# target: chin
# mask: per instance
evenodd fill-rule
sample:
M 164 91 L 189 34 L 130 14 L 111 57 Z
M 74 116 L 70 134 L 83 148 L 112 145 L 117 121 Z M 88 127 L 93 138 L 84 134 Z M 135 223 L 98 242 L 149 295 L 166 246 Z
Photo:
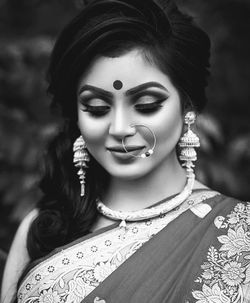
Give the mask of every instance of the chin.
M 148 174 L 151 170 L 150 168 L 145 166 L 145 164 L 142 165 L 144 166 L 138 165 L 134 165 L 129 167 L 128 165 L 124 166 L 125 167 L 120 166 L 116 167 L 111 167 L 107 168 L 107 172 L 113 177 L 119 179 L 130 181 L 130 180 L 134 180 L 142 178 Z

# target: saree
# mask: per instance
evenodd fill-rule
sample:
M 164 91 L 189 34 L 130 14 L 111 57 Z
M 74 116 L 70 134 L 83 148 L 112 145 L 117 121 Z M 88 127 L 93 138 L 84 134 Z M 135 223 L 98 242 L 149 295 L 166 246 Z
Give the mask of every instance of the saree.
M 196 190 L 181 206 L 168 213 L 157 218 L 140 222 L 129 223 L 126 230 L 119 228 L 119 223 L 103 228 L 56 250 L 41 261 L 28 272 L 22 281 L 18 290 L 18 303 L 95 303 L 134 302 L 143 303 L 147 302 L 158 303 L 166 302 L 171 303 L 250 303 L 250 203 L 239 201 L 209 190 Z

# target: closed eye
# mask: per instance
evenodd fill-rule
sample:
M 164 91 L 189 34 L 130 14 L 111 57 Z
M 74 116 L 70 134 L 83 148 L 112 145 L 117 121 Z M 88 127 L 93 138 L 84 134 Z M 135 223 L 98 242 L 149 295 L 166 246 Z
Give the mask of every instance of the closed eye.
M 110 107 L 108 106 L 93 106 L 86 104 L 84 104 L 84 107 L 86 108 L 80 109 L 85 112 L 89 112 L 91 114 L 89 115 L 96 116 L 104 116 L 110 109 Z
M 144 103 L 136 104 L 135 107 L 136 110 L 142 113 L 148 114 L 153 113 L 157 111 L 162 107 L 163 107 L 162 103 L 167 99 L 165 98 L 161 99 L 160 99 L 154 102 Z
M 155 93 L 144 92 L 139 95 L 137 95 L 137 99 L 133 98 L 133 101 L 135 110 L 143 114 L 153 114 L 153 113 L 158 111 L 161 107 L 163 107 L 162 103 L 169 97 L 167 96 Z M 81 110 L 85 112 L 88 112 L 91 116 L 96 117 L 100 117 L 105 115 L 110 111 L 111 107 L 112 106 L 104 105 L 91 105 L 85 102 L 93 101 L 97 102 L 104 101 L 99 99 L 91 97 L 87 98 L 85 97 L 82 101 L 83 108 Z

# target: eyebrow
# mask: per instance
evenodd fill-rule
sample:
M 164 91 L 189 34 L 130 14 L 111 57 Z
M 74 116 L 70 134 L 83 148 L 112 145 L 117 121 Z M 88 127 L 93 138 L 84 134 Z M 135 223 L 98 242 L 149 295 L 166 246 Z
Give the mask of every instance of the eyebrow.
M 102 97 L 110 99 L 113 98 L 113 94 L 110 92 L 103 89 L 99 88 L 95 86 L 89 85 L 84 85 L 80 87 L 79 91 L 79 95 L 85 91 L 89 91 L 93 92 Z
M 169 91 L 161 84 L 157 82 L 147 82 L 130 89 L 125 92 L 126 96 L 130 96 L 138 93 L 146 89 L 151 88 L 159 88 L 164 90 L 169 93 Z
M 151 81 L 151 82 L 144 83 L 137 86 L 126 91 L 124 95 L 129 96 L 134 95 L 146 89 L 151 88 L 159 88 L 169 93 L 169 91 L 161 84 L 160 83 Z M 112 99 L 113 98 L 113 94 L 110 92 L 95 86 L 90 85 L 86 84 L 86 85 L 81 86 L 79 90 L 79 96 L 82 92 L 86 91 L 90 91 L 95 93 L 100 96 L 104 98 Z

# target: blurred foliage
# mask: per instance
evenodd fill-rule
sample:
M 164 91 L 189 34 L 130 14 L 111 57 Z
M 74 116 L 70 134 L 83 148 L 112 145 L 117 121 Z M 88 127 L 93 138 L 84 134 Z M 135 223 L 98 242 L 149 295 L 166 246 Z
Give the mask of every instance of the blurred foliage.
M 49 110 L 49 100 L 46 94 L 45 71 L 52 45 L 51 39 L 43 37 L 11 41 L 6 41 L 1 45 L 0 54 L 0 136 L 1 143 L 0 152 L 0 188 L 1 208 L 0 221 L 2 226 L 6 227 L 9 225 L 14 228 L 13 222 L 18 222 L 39 198 L 40 194 L 36 186 L 39 179 L 39 173 L 40 169 L 39 164 L 46 141 L 56 132 L 56 122 L 51 116 Z M 7 243 L 1 239 L 6 236 L 7 228 L 0 228 L 0 243 Z
M 50 114 L 49 107 L 50 101 L 46 93 L 46 68 L 55 37 L 64 24 L 75 15 L 81 6 L 82 0 L 69 1 L 65 0 L 0 0 L 0 143 L 0 223 L 0 247 L 7 252 L 17 225 L 23 217 L 33 206 L 41 195 L 38 186 L 41 158 L 47 142 L 57 131 L 57 120 Z M 249 38 L 250 28 L 250 0 L 177 0 L 182 9 L 193 15 L 196 20 L 209 34 L 212 40 L 211 77 L 209 83 L 208 92 L 209 103 L 206 111 L 199 118 L 197 127 L 200 135 L 202 146 L 199 153 L 199 161 L 197 169 L 198 178 L 208 185 L 228 195 L 234 196 L 240 199 L 250 199 L 250 187 L 248 183 L 250 175 L 250 125 L 249 121 L 250 107 L 250 90 L 249 86 L 250 72 L 250 42 Z

